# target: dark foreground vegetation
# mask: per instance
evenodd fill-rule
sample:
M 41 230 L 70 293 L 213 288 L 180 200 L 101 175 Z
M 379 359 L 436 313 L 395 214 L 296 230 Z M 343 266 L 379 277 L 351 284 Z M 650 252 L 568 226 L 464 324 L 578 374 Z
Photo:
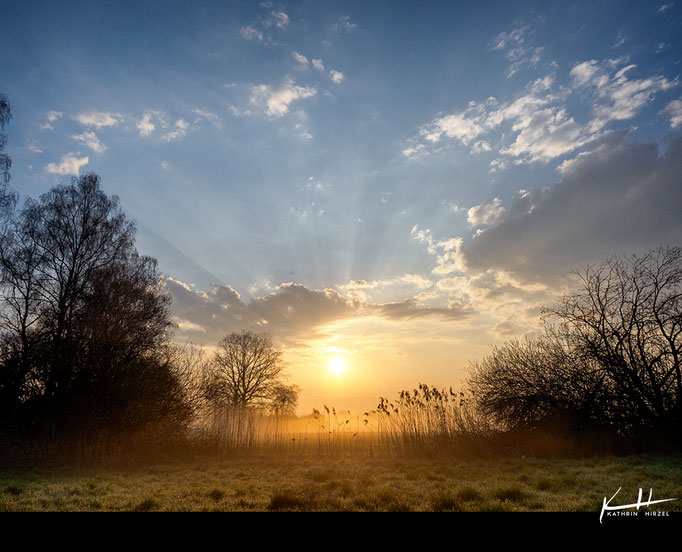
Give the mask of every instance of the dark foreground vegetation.
M 471 367 L 471 377 L 462 391 L 440 390 L 423 385 L 392 400 L 382 398 L 376 411 L 345 415 L 327 407 L 306 418 L 293 417 L 299 388 L 285 383 L 281 354 L 268 336 L 244 331 L 226 334 L 211 357 L 190 344 L 174 344 L 171 304 L 153 258 L 138 255 L 135 245 L 135 227 L 122 211 L 117 198 L 106 195 L 96 174 L 86 174 L 18 206 L 18 196 L 8 187 L 11 159 L 2 153 L 0 165 L 0 461 L 5 466 L 116 465 L 223 458 L 228 454 L 313 453 L 330 457 L 486 459 L 519 456 L 585 456 L 596 454 L 677 453 L 682 446 L 682 248 L 662 248 L 642 256 L 618 257 L 578 271 L 579 287 L 545 312 L 542 334 L 533 339 L 508 342 Z M 12 118 L 7 99 L 0 95 L 0 127 Z M 1 134 L 0 154 L 6 142 Z

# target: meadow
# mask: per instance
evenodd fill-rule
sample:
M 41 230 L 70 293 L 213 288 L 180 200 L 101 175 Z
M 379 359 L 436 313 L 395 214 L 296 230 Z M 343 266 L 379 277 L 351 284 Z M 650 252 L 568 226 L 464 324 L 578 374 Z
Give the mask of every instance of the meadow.
M 655 498 L 682 497 L 682 459 L 676 456 L 612 456 L 569 459 L 511 458 L 489 460 L 458 460 L 396 457 L 384 458 L 321 454 L 283 454 L 279 457 L 255 455 L 148 466 L 143 468 L 19 469 L 0 471 L 0 511 L 225 512 L 247 511 L 252 512 L 282 511 L 429 512 L 600 512 L 603 497 L 610 498 L 619 488 L 623 488 L 614 504 L 635 502 L 640 487 L 646 498 L 651 487 Z M 652 507 L 661 511 L 682 512 L 680 500 Z

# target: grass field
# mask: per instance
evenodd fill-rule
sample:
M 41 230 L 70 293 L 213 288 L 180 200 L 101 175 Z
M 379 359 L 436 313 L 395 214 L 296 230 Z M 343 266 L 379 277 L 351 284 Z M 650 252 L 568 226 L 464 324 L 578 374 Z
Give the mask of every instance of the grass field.
M 179 465 L 159 465 L 142 469 L 34 470 L 0 470 L 0 511 L 376 511 L 599 511 L 604 497 L 610 498 L 621 486 L 621 491 L 612 504 L 635 503 L 640 486 L 645 500 L 651 487 L 654 499 L 682 497 L 682 458 L 637 456 L 624 458 L 608 457 L 551 460 L 526 458 L 480 461 L 341 459 L 329 460 L 322 457 L 247 458 Z M 649 507 L 653 510 L 682 512 L 682 500 Z

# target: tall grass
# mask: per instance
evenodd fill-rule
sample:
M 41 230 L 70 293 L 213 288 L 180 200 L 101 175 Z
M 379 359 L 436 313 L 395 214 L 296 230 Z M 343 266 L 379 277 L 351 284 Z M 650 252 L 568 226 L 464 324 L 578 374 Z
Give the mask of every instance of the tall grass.
M 217 452 L 268 454 L 273 453 L 314 453 L 335 456 L 365 457 L 415 455 L 490 456 L 496 446 L 492 431 L 486 420 L 477 415 L 463 394 L 420 384 L 418 389 L 403 391 L 394 403 L 382 397 L 376 410 L 357 414 L 326 406 L 321 410 L 314 409 L 311 415 L 302 417 L 276 415 L 254 409 L 226 408 L 213 409 L 201 416 L 194 429 L 195 435 L 210 448 Z

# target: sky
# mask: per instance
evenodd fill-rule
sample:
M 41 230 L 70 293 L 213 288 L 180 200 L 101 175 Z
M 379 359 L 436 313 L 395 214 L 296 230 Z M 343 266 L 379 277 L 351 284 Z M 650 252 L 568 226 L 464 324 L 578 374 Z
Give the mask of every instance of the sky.
M 340 410 L 363 411 L 420 383 L 460 388 L 472 363 L 488 354 L 491 346 L 537 332 L 541 310 L 574 284 L 570 272 L 580 265 L 669 245 L 680 245 L 682 192 L 682 2 L 562 2 L 234 1 L 41 2 L 5 0 L 0 11 L 0 88 L 13 107 L 6 151 L 13 159 L 11 186 L 25 200 L 92 170 L 100 175 L 105 192 L 119 196 L 125 213 L 138 224 L 138 251 L 157 258 L 166 291 L 172 295 L 176 340 L 202 344 L 209 353 L 224 333 L 243 330 L 267 332 L 284 351 L 289 382 L 301 386 L 299 414 L 328 405 Z M 328 368 L 336 357 L 345 367 L 338 374 Z

